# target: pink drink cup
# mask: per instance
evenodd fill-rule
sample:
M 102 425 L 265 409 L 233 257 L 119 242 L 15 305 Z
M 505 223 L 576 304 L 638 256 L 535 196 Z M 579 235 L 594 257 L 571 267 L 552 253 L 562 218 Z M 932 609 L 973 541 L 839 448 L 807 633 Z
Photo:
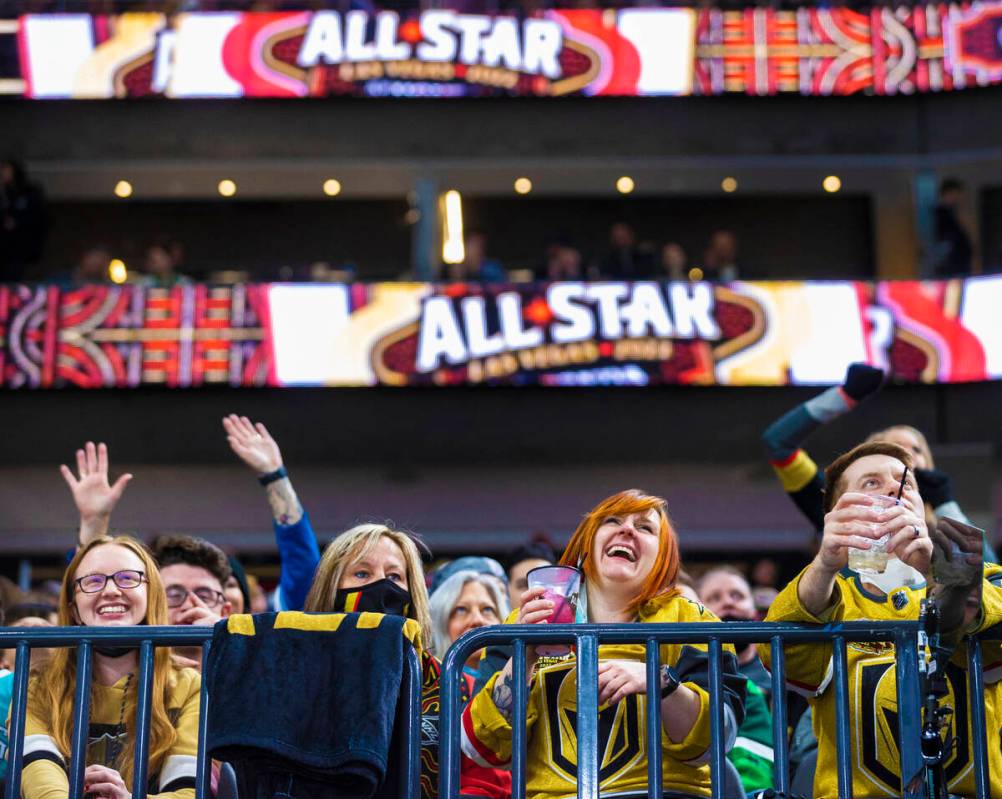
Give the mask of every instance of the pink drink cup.
M 554 607 L 547 622 L 551 624 L 571 624 L 575 622 L 577 599 L 580 590 L 581 572 L 574 567 L 560 566 L 546 566 L 530 570 L 526 576 L 529 588 L 544 587 L 543 598 L 554 603 Z M 565 644 L 545 644 L 536 647 L 537 653 L 544 656 L 562 656 L 570 653 L 571 647 Z
M 549 623 L 568 624 L 575 622 L 576 608 L 567 597 L 547 589 L 542 598 L 554 602 L 554 609 L 549 619 Z

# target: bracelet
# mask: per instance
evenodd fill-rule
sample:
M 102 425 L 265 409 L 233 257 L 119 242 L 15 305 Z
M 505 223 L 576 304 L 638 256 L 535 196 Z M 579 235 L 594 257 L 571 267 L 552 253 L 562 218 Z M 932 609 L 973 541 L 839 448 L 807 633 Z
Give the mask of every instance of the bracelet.
M 279 468 L 271 472 L 262 475 L 258 478 L 259 482 L 262 486 L 266 486 L 275 481 L 288 477 L 288 473 L 284 466 L 280 466 Z

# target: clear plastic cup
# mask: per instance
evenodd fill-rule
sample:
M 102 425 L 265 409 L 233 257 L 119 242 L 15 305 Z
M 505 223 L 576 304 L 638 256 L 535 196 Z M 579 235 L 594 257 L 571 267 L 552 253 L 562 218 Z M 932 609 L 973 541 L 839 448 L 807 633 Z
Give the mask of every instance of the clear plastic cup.
M 554 602 L 554 608 L 547 620 L 549 624 L 570 624 L 575 622 L 577 606 L 581 582 L 581 571 L 575 567 L 554 565 L 534 568 L 526 574 L 528 588 L 543 587 L 545 590 L 542 598 Z M 546 644 L 536 647 L 537 653 L 544 656 L 561 656 L 570 653 L 571 646 L 564 644 Z
M 884 572 L 887 566 L 889 555 L 887 549 L 890 536 L 885 535 L 877 539 L 870 539 L 870 549 L 864 549 L 852 547 L 848 548 L 848 566 L 851 570 L 864 575 L 869 574 L 880 574 Z M 885 495 L 871 495 L 869 505 L 860 504 L 853 507 L 868 508 L 883 510 L 899 505 L 899 501 L 893 497 Z M 876 522 L 869 522 L 872 530 L 878 529 L 880 525 Z

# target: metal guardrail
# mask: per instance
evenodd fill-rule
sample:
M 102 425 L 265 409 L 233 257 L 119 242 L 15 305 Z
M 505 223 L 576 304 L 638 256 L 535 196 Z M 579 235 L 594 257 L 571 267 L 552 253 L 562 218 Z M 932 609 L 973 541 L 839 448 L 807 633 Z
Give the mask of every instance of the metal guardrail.
M 147 799 L 151 693 L 155 648 L 167 646 L 202 646 L 203 673 L 209 654 L 213 628 L 187 626 L 141 627 L 0 628 L 0 648 L 15 648 L 17 657 L 10 715 L 8 765 L 5 799 L 20 799 L 29 676 L 29 669 L 20 665 L 28 663 L 31 648 L 77 647 L 76 685 L 69 767 L 69 797 L 83 797 L 93 655 L 94 646 L 136 646 L 139 650 L 134 770 L 132 799 Z M 402 700 L 398 704 L 397 723 L 403 726 L 404 754 L 400 759 L 401 799 L 416 799 L 420 792 L 421 671 L 416 652 L 409 647 L 405 665 Z M 209 799 L 210 766 L 207 762 L 206 738 L 209 694 L 204 678 L 201 684 L 196 781 L 196 799 Z
M 598 706 L 598 645 L 603 644 L 643 644 L 646 649 L 647 685 L 647 740 L 660 740 L 661 706 L 658 674 L 660 643 L 706 643 L 709 647 L 711 733 L 711 783 L 713 799 L 724 799 L 724 721 L 721 681 L 721 656 L 723 643 L 769 643 L 771 647 L 773 696 L 785 695 L 785 644 L 828 642 L 833 643 L 833 673 L 837 721 L 838 793 L 845 799 L 852 799 L 852 781 L 846 643 L 889 641 L 896 645 L 897 706 L 915 708 L 915 713 L 898 713 L 900 764 L 904 799 L 925 797 L 925 788 L 908 779 L 922 771 L 920 702 L 921 681 L 918 656 L 919 622 L 860 622 L 820 625 L 783 623 L 711 623 L 584 625 L 509 625 L 481 628 L 463 636 L 447 651 L 442 668 L 440 742 L 440 799 L 455 799 L 460 789 L 460 679 L 463 665 L 473 652 L 491 645 L 513 645 L 514 708 L 512 754 L 512 798 L 525 797 L 527 683 L 525 669 L 525 646 L 540 643 L 569 643 L 577 646 L 577 799 L 599 799 Z M 983 702 L 971 701 L 975 782 L 978 799 L 989 799 L 985 710 Z M 788 794 L 790 786 L 786 709 L 784 701 L 773 703 L 774 788 Z M 984 694 L 980 641 L 972 638 L 969 643 L 969 688 L 972 698 Z M 653 756 L 648 761 L 648 799 L 662 799 L 662 760 Z
M 577 702 L 578 799 L 598 799 L 598 648 L 600 644 L 641 644 L 645 646 L 648 689 L 646 729 L 649 741 L 660 739 L 661 713 L 658 685 L 659 646 L 664 643 L 708 643 L 709 649 L 711 733 L 711 782 L 713 799 L 723 799 L 724 749 L 721 654 L 723 643 L 769 643 L 772 651 L 772 694 L 782 696 L 785 690 L 785 644 L 832 641 L 836 700 L 839 796 L 852 798 L 846 648 L 848 642 L 892 641 L 897 649 L 896 670 L 899 707 L 914 707 L 915 713 L 898 713 L 901 775 L 917 775 L 923 766 L 920 748 L 920 675 L 918 667 L 918 622 L 854 622 L 821 626 L 782 623 L 717 623 L 590 625 L 511 625 L 483 628 L 464 635 L 447 651 L 441 675 L 440 798 L 451 799 L 459 794 L 460 681 L 463 665 L 472 652 L 493 644 L 514 646 L 513 798 L 525 797 L 527 686 L 525 668 L 525 646 L 540 643 L 571 643 L 577 646 L 578 669 Z M 213 630 L 205 627 L 141 627 L 121 628 L 0 628 L 0 648 L 16 648 L 18 664 L 28 663 L 31 648 L 78 647 L 74 723 L 70 761 L 70 796 L 81 797 L 86 753 L 93 648 L 97 645 L 139 647 L 133 799 L 146 799 L 153 658 L 156 646 L 202 646 L 205 665 Z M 398 709 L 398 723 L 403 724 L 407 751 L 400 762 L 402 795 L 414 799 L 419 795 L 420 669 L 415 652 L 406 661 L 404 700 Z M 11 706 L 6 799 L 20 798 L 29 669 L 17 668 Z M 975 784 L 977 799 L 989 799 L 985 708 L 983 702 L 970 701 Z M 789 792 L 786 704 L 776 701 L 773 711 L 774 778 L 776 790 Z M 201 692 L 195 799 L 207 799 L 209 774 L 205 744 L 209 691 L 203 680 Z M 984 694 L 981 642 L 968 640 L 968 689 L 972 698 Z M 648 799 L 661 799 L 661 759 L 648 758 Z M 923 788 L 908 789 L 906 778 L 903 797 L 914 799 L 925 796 Z M 1000 637 L 997 629 L 981 636 L 993 640 Z

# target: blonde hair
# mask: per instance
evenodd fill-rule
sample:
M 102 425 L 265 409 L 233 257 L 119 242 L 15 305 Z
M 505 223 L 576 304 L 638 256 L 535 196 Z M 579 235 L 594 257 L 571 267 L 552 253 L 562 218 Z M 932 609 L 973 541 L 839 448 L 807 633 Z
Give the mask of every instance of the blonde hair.
M 70 757 L 73 722 L 73 705 L 76 683 L 77 650 L 71 646 L 51 649 L 51 656 L 33 672 L 29 701 L 33 712 L 45 723 L 57 747 L 68 762 Z M 155 562 L 142 543 L 129 536 L 122 535 L 114 537 L 100 537 L 78 550 L 64 574 L 59 598 L 58 627 L 78 626 L 79 620 L 75 615 L 75 581 L 80 563 L 92 551 L 100 547 L 114 545 L 129 550 L 142 561 L 147 583 L 147 611 L 143 622 L 150 626 L 162 626 L 168 623 L 167 603 L 163 584 Z M 149 755 L 149 774 L 158 774 L 177 736 L 176 730 L 167 713 L 167 706 L 174 677 L 170 649 L 165 647 L 157 647 L 154 656 Z M 126 785 L 132 785 L 135 737 L 133 728 L 137 698 L 137 686 L 133 683 L 126 698 L 126 718 L 127 743 L 112 766 L 121 774 Z
M 931 469 L 935 468 L 933 456 L 926 437 L 920 430 L 908 425 L 893 425 L 888 428 L 871 433 L 867 438 L 864 443 L 879 441 L 885 441 L 888 435 L 893 431 L 898 430 L 906 432 L 914 436 L 925 459 L 926 463 L 926 468 Z
M 370 553 L 382 537 L 386 537 L 398 545 L 404 556 L 408 590 L 411 596 L 411 616 L 421 625 L 422 639 L 429 648 L 433 644 L 433 631 L 420 553 L 411 535 L 380 524 L 363 524 L 352 528 L 333 539 L 325 550 L 317 569 L 304 609 L 311 612 L 333 612 L 335 608 L 335 598 L 344 573 L 351 565 Z

